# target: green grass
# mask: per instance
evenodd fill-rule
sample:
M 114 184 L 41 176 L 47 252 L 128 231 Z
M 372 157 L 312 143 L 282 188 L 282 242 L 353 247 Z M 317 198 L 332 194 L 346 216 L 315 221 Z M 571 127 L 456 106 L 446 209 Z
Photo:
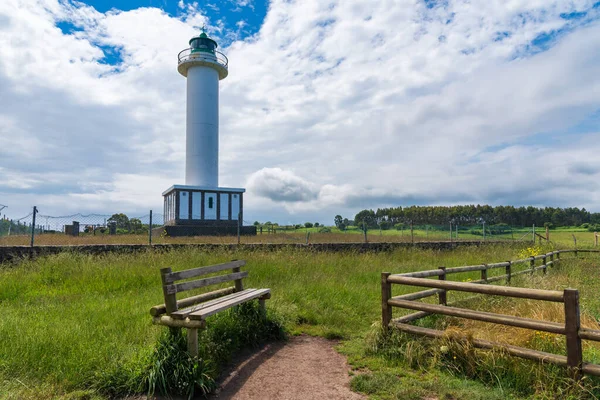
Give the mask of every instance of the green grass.
M 218 316 L 209 321 L 209 329 L 201 343 L 208 343 L 203 354 L 215 364 L 208 369 L 214 377 L 220 365 L 240 347 L 255 344 L 264 338 L 282 337 L 275 327 L 283 325 L 292 333 L 305 333 L 343 340 L 340 350 L 347 355 L 356 371 L 353 387 L 376 398 L 421 398 L 432 395 L 444 398 L 466 399 L 520 397 L 523 392 L 496 386 L 490 388 L 434 366 L 427 370 L 412 370 L 410 366 L 371 351 L 366 340 L 380 318 L 380 273 L 385 270 L 393 273 L 515 259 L 521 249 L 514 246 L 491 246 L 482 248 L 463 248 L 453 251 L 403 250 L 387 253 L 316 253 L 298 250 L 240 252 L 224 251 L 208 253 L 195 249 L 180 250 L 162 253 L 149 251 L 135 254 L 113 254 L 95 256 L 66 253 L 0 267 L 0 399 L 99 398 L 133 389 L 148 372 L 148 363 L 166 328 L 152 325 L 148 308 L 163 302 L 158 269 L 167 265 L 179 270 L 237 259 L 248 260 L 246 287 L 270 287 L 273 297 L 267 303 L 272 329 L 257 338 L 243 332 L 235 347 L 221 348 L 219 338 L 239 334 L 236 326 L 239 316 Z M 583 308 L 596 315 L 600 312 L 599 300 L 590 292 L 583 295 Z M 571 272 L 576 285 L 587 285 L 586 272 Z M 390 383 L 389 390 L 374 392 L 380 381 Z M 394 287 L 394 296 L 409 289 Z M 458 279 L 468 279 L 477 275 L 462 274 Z

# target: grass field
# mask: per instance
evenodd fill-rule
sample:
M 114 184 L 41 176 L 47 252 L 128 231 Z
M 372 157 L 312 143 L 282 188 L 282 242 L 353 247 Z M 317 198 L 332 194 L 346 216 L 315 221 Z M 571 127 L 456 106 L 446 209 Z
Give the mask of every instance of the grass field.
M 380 317 L 380 273 L 387 270 L 394 273 L 435 268 L 441 265 L 449 267 L 518 258 L 522 246 L 497 246 L 478 248 L 462 248 L 452 251 L 401 250 L 389 253 L 368 254 L 314 253 L 302 250 L 260 251 L 249 252 L 223 251 L 210 253 L 189 249 L 161 253 L 149 251 L 136 254 L 113 254 L 94 256 L 67 253 L 0 267 L 0 338 L 0 399 L 64 398 L 68 399 L 103 398 L 112 392 L 123 394 L 129 378 L 140 375 L 164 328 L 153 326 L 148 311 L 152 305 L 163 303 L 158 269 L 168 265 L 176 270 L 240 259 L 247 259 L 250 273 L 246 287 L 270 287 L 274 296 L 267 303 L 270 317 L 287 328 L 290 333 L 305 333 L 343 340 L 340 349 L 348 357 L 356 372 L 352 386 L 376 399 L 395 398 L 423 399 L 427 396 L 460 399 L 551 398 L 548 386 L 530 384 L 535 374 L 517 385 L 505 377 L 494 383 L 481 379 L 485 384 L 466 379 L 467 375 L 439 364 L 423 367 L 418 357 L 408 358 L 386 350 L 373 350 Z M 581 289 L 582 307 L 592 320 L 600 318 L 599 282 L 589 278 L 599 260 L 576 262 L 565 260 L 560 270 L 552 271 L 546 280 L 525 277 L 515 283 L 523 286 L 576 287 Z M 529 308 L 495 303 L 481 305 L 485 307 L 506 307 L 525 312 Z M 220 329 L 228 323 L 227 319 L 219 317 L 208 323 Z M 598 361 L 595 350 L 587 348 L 588 361 Z M 472 325 L 477 335 L 484 335 L 487 329 Z M 535 370 L 531 363 L 523 362 L 519 368 Z M 223 349 L 218 362 L 228 359 Z M 476 277 L 464 274 L 455 279 L 467 279 Z M 395 288 L 394 295 L 403 293 L 406 289 Z M 396 345 L 402 349 L 407 343 L 399 340 Z
M 454 231 L 451 240 L 449 231 L 429 229 L 414 229 L 412 237 L 409 229 L 400 231 L 395 229 L 385 230 L 367 230 L 367 242 L 405 242 L 462 240 L 473 241 L 495 241 L 532 242 L 532 227 L 528 228 L 516 228 L 509 232 L 501 234 L 487 235 L 485 239 L 479 234 L 473 234 L 470 229 L 459 230 L 458 235 Z M 320 232 L 321 228 L 316 228 L 289 230 L 278 229 L 273 233 L 267 233 L 267 229 L 255 236 L 241 236 L 241 243 L 284 243 L 293 244 L 314 243 L 335 243 L 364 242 L 365 238 L 363 232 L 354 227 L 345 231 L 341 231 L 333 227 L 329 227 L 330 232 Z M 78 245 L 101 244 L 148 244 L 148 234 L 100 235 L 82 234 L 78 237 L 73 237 L 60 233 L 36 234 L 35 245 Z M 594 233 L 581 228 L 558 228 L 550 231 L 550 239 L 557 247 L 574 247 L 573 235 L 577 239 L 577 247 L 586 248 L 593 247 L 595 243 Z M 209 236 L 172 238 L 154 234 L 152 240 L 154 244 L 171 243 L 197 243 L 228 244 L 237 243 L 237 236 Z M 30 235 L 0 236 L 0 246 L 10 246 L 29 245 L 31 240 Z M 536 232 L 545 237 L 545 229 L 539 227 Z M 535 243 L 539 243 L 539 236 Z

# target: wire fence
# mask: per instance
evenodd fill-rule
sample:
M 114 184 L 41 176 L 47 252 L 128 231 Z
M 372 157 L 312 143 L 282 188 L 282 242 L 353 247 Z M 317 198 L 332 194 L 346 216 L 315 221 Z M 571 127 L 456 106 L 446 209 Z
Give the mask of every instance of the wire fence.
M 550 231 L 543 227 L 515 227 L 504 224 L 492 225 L 463 225 L 455 224 L 441 225 L 431 224 L 407 225 L 400 224 L 390 227 L 345 226 L 340 229 L 334 226 L 323 226 L 318 224 L 300 225 L 282 225 L 270 223 L 263 224 L 247 221 L 239 221 L 237 226 L 255 225 L 257 235 L 240 235 L 225 235 L 170 237 L 164 227 L 164 216 L 151 210 L 133 217 L 121 213 L 111 214 L 75 214 L 59 216 L 48 215 L 34 206 L 31 213 L 23 217 L 12 219 L 6 217 L 0 218 L 0 246 L 82 245 L 129 244 L 205 243 L 216 244 L 255 243 L 309 244 L 320 243 L 415 243 L 419 242 L 464 241 L 479 242 L 492 241 L 523 242 L 540 244 L 555 241 L 582 247 L 598 246 L 598 233 Z

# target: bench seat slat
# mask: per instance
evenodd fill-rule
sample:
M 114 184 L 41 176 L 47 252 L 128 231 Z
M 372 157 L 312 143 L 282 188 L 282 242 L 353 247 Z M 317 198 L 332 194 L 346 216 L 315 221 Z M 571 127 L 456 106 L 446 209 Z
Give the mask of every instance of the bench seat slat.
M 246 262 L 243 260 L 237 260 L 231 262 L 209 266 L 202 267 L 186 270 L 174 272 L 167 274 L 165 278 L 166 283 L 172 283 L 176 281 L 191 278 L 208 274 L 225 270 L 229 269 L 238 268 L 246 265 Z
M 188 314 L 188 318 L 191 320 L 203 320 L 209 316 L 217 313 L 224 310 L 243 303 L 253 299 L 259 298 L 270 294 L 270 289 L 257 289 L 250 293 L 247 293 L 239 297 L 231 298 L 226 301 L 215 304 L 192 313 Z
M 232 299 L 235 299 L 242 296 L 252 293 L 258 289 L 248 289 L 240 292 L 236 292 L 223 296 L 219 297 L 215 299 L 201 303 L 185 308 L 181 309 L 170 314 L 171 317 L 177 319 L 183 319 L 187 317 L 190 313 L 202 310 L 208 307 L 210 307 Z
M 234 286 L 226 288 L 217 290 L 178 300 L 177 301 L 177 308 L 182 309 L 204 302 L 227 295 L 235 292 L 235 288 Z M 151 308 L 150 313 L 153 316 L 158 316 L 166 314 L 166 304 L 161 304 Z

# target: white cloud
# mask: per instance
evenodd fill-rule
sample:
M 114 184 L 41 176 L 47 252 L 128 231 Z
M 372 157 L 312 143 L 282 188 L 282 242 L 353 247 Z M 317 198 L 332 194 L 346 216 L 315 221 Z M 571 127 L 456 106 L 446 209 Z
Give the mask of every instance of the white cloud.
M 349 216 L 362 208 L 419 203 L 443 204 L 466 202 L 583 206 L 600 212 L 600 192 L 595 154 L 600 150 L 597 130 L 579 127 L 598 119 L 600 84 L 597 79 L 600 62 L 600 23 L 592 1 L 491 1 L 485 2 L 449 1 L 430 9 L 422 2 L 375 3 L 368 1 L 336 2 L 272 0 L 262 29 L 255 36 L 233 42 L 225 51 L 230 61 L 230 76 L 221 83 L 221 184 L 236 187 L 249 183 L 244 212 L 251 219 L 327 220 L 339 212 Z M 0 3 L 0 202 L 15 211 L 20 205 L 49 204 L 57 213 L 114 210 L 110 205 L 161 209 L 161 193 L 169 184 L 182 183 L 185 134 L 185 79 L 176 72 L 176 56 L 199 27 L 206 23 L 211 34 L 234 38 L 239 34 L 216 21 L 209 21 L 197 4 L 180 2 L 183 14 L 176 19 L 155 8 L 101 13 L 83 4 L 52 0 L 24 1 L 6 0 Z M 531 42 L 542 33 L 565 31 L 548 50 L 532 55 Z M 122 61 L 117 67 L 104 64 L 101 46 L 118 49 Z M 559 15 L 588 9 L 588 16 L 580 20 L 566 20 Z M 65 34 L 55 25 L 62 20 L 78 27 L 72 34 Z
M 251 174 L 247 182 L 247 186 L 249 193 L 268 198 L 276 202 L 303 202 L 312 200 L 316 198 L 318 193 L 315 189 L 313 184 L 299 177 L 290 171 L 283 170 L 280 168 L 264 168 L 252 174 Z

